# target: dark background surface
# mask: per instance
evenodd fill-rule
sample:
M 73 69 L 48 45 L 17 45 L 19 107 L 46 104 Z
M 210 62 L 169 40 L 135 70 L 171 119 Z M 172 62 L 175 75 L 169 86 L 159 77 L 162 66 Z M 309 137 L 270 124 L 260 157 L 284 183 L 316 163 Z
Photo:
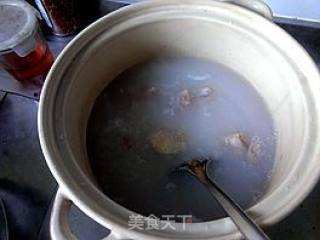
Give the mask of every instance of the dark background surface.
M 5 94 L 0 91 L 0 197 L 4 201 L 10 232 L 10 239 L 49 239 L 48 232 L 48 221 L 50 213 L 50 208 L 57 186 L 46 164 L 40 148 L 37 130 L 37 117 L 38 101 L 12 94 Z M 306 200 L 288 217 L 279 223 L 266 229 L 271 239 L 316 240 L 320 239 L 320 184 L 318 184 Z M 100 239 L 109 232 L 88 218 L 75 207 L 73 207 L 70 216 L 71 227 L 80 239 Z M 280 25 L 303 45 L 320 67 L 320 30 L 286 25 Z M 82 7 L 82 16 L 87 16 L 83 21 L 85 25 L 97 18 L 124 5 L 105 1 L 94 1 L 90 8 Z M 56 56 L 73 37 L 60 38 L 47 34 L 50 47 Z M 8 78 L 8 75 L 0 71 L 0 78 Z

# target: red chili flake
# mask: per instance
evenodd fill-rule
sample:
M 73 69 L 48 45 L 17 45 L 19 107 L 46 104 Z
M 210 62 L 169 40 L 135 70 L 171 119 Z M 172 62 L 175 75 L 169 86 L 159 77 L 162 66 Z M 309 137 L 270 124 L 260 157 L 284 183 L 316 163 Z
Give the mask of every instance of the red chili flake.
M 72 34 L 80 28 L 81 22 L 79 10 L 79 1 L 73 0 L 67 0 L 69 1 L 61 0 L 37 0 L 36 3 L 41 13 L 49 26 L 51 27 L 54 34 L 63 36 Z

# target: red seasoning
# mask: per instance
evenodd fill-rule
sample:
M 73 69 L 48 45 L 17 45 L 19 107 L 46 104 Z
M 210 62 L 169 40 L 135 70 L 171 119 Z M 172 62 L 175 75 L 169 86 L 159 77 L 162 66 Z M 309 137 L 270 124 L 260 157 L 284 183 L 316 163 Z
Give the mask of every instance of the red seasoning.
M 53 56 L 39 29 L 37 18 L 36 16 L 37 12 L 30 5 L 23 1 L 13 0 L 8 1 L 2 0 L 0 3 L 0 64 L 16 79 L 25 84 L 42 85 L 43 82 L 54 60 Z
M 51 28 L 53 34 L 61 36 L 66 36 L 75 33 L 79 29 L 80 23 L 80 19 L 77 8 L 80 3 L 76 0 L 34 0 L 43 17 L 48 26 Z

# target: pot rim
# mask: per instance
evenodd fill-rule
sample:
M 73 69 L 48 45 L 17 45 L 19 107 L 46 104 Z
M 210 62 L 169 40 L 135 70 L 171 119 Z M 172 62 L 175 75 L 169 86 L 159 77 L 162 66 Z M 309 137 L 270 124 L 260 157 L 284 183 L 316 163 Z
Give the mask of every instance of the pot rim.
M 142 16 L 171 7 L 182 8 L 186 6 L 200 9 L 201 7 L 211 9 L 219 8 L 241 16 L 251 20 L 247 24 L 267 38 L 266 34 L 262 34 L 262 30 L 272 32 L 272 38 L 268 36 L 268 41 L 275 45 L 294 65 L 297 69 L 309 78 L 320 80 L 318 70 L 310 57 L 302 47 L 291 37 L 286 32 L 262 17 L 240 7 L 225 3 L 206 0 L 199 0 L 195 2 L 192 0 L 185 0 L 177 1 L 164 0 L 160 1 L 148 1 L 125 7 L 110 14 L 100 19 L 84 30 L 68 44 L 59 56 L 50 71 L 45 82 L 40 100 L 38 119 L 39 136 L 42 150 L 49 168 L 65 194 L 83 211 L 92 218 L 104 226 L 113 230 L 117 233 L 122 233 L 126 236 L 132 236 L 136 238 L 161 239 L 168 239 L 159 233 L 131 231 L 110 215 L 102 214 L 98 205 L 93 203 L 93 197 L 87 195 L 62 166 L 56 163 L 56 157 L 60 155 L 56 143 L 56 139 L 52 138 L 54 134 L 54 125 L 51 118 L 52 118 L 55 101 L 55 96 L 64 73 L 62 66 L 68 64 L 79 52 L 82 47 L 106 29 L 116 28 L 121 23 L 127 22 L 139 15 Z M 300 185 L 307 186 L 303 191 L 298 191 L 298 185 L 293 198 L 287 199 L 283 207 L 274 212 L 274 216 L 269 216 L 263 219 L 256 219 L 259 224 L 268 225 L 279 221 L 289 214 L 309 193 L 317 182 L 320 174 L 320 166 L 313 168 L 308 177 L 304 176 L 303 180 Z M 236 239 L 241 237 L 229 218 L 225 218 L 205 223 L 197 223 L 192 225 L 216 224 L 233 226 L 229 229 L 231 233 L 214 239 Z M 128 215 L 134 213 L 115 203 L 114 207 L 119 209 L 119 211 Z M 92 188 L 92 192 L 101 199 L 102 195 L 92 183 L 86 186 Z M 261 206 L 261 202 L 248 209 L 249 213 L 259 212 L 257 205 Z M 320 150 L 313 149 L 315 155 L 320 156 Z M 319 115 L 317 112 L 316 119 L 317 127 L 319 124 Z M 291 53 L 292 49 L 289 48 L 293 45 L 295 46 L 295 53 Z M 312 100 L 318 110 L 320 109 L 313 98 Z M 307 69 L 302 69 L 298 66 L 303 66 Z M 201 237 L 196 237 L 193 239 L 201 239 Z M 281 38 L 281 43 L 276 42 Z M 313 89 L 318 92 L 320 97 L 320 91 Z M 254 21 L 258 22 L 253 25 Z M 319 136 L 317 138 L 319 142 Z

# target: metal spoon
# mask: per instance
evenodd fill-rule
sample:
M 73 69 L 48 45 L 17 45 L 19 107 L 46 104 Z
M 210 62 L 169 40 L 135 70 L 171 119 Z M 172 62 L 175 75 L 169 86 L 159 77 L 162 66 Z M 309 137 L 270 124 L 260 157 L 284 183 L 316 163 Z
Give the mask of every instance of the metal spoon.
M 268 237 L 263 231 L 244 211 L 237 203 L 233 200 L 209 177 L 208 172 L 208 166 L 213 161 L 206 159 L 202 161 L 196 160 L 190 161 L 183 164 L 176 169 L 178 171 L 185 171 L 193 176 L 197 179 L 208 189 L 211 194 L 219 203 L 230 217 L 235 224 L 246 239 L 251 240 L 268 240 Z

